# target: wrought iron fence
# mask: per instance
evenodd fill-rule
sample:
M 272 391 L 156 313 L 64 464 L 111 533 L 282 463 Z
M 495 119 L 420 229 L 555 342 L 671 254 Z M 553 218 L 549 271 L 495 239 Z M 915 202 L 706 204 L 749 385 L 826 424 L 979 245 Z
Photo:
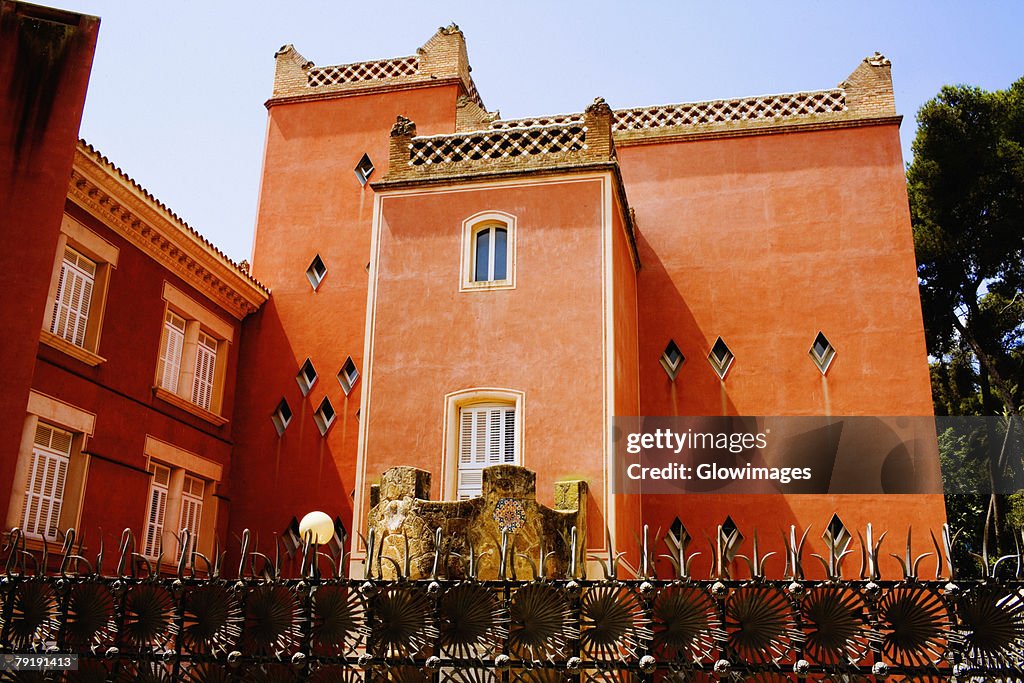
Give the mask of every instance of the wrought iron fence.
M 29 551 L 19 531 L 10 532 L 0 585 L 0 645 L 3 653 L 77 653 L 78 670 L 43 674 L 51 680 L 260 681 L 431 681 L 477 683 L 488 681 L 857 681 L 1024 680 L 1024 585 L 1019 554 L 988 563 L 982 580 L 960 580 L 949 563 L 953 540 L 946 529 L 934 545 L 935 578 L 918 576 L 926 556 L 911 557 L 909 544 L 899 558 L 903 576 L 897 580 L 879 577 L 880 538 L 861 538 L 860 569 L 844 579 L 844 561 L 857 556 L 848 538 L 829 539 L 828 556 L 818 556 L 826 579 L 810 580 L 804 574 L 804 540 L 792 529 L 787 541 L 784 578 L 767 578 L 756 540 L 749 556 L 738 554 L 735 535 L 720 528 L 711 545 L 711 577 L 693 578 L 689 537 L 672 531 L 663 538 L 673 576 L 655 576 L 657 552 L 646 531 L 638 549 L 638 577 L 621 578 L 617 552 L 600 559 L 602 577 L 585 577 L 584 566 L 572 566 L 568 577 L 546 578 L 542 549 L 531 578 L 514 578 L 515 538 L 503 536 L 499 579 L 474 579 L 474 550 L 469 551 L 461 577 L 440 575 L 445 559 L 435 550 L 433 574 L 421 579 L 381 579 L 384 564 L 407 577 L 409 563 L 383 556 L 371 535 L 367 540 L 367 579 L 343 576 L 347 558 L 305 542 L 296 576 L 286 577 L 278 550 L 273 558 L 250 549 L 248 533 L 242 537 L 237 571 L 226 572 L 223 554 L 178 553 L 173 572 L 163 576 L 149 559 L 135 553 L 130 531 L 122 536 L 115 572 L 103 576 L 103 548 L 92 561 L 83 557 L 70 531 L 59 558 Z M 188 532 L 183 530 L 180 547 L 189 548 Z M 25 678 L 31 674 L 6 672 L 0 676 Z

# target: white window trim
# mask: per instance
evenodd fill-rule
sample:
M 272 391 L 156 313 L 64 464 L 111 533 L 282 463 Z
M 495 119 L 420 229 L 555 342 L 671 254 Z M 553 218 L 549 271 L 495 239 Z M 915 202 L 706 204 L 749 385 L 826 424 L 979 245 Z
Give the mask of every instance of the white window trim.
M 157 356 L 154 392 L 157 397 L 219 426 L 229 421 L 223 415 L 223 397 L 229 349 L 234 333 L 234 326 L 165 280 L 163 290 L 163 298 L 166 302 L 164 320 L 168 310 L 186 321 L 185 334 L 179 361 L 179 375 L 176 390 L 164 388 L 161 374 L 164 365 L 160 359 L 167 332 L 165 322 L 161 328 L 161 341 Z M 203 350 L 202 340 L 204 336 L 216 341 L 212 364 L 208 368 L 207 380 L 212 379 L 212 386 L 206 394 L 198 389 L 203 378 L 199 376 Z M 203 405 L 202 399 L 208 399 L 208 405 Z
M 213 550 L 215 531 L 217 526 L 219 505 L 216 499 L 216 492 L 223 475 L 223 465 L 159 439 L 146 435 L 144 454 L 147 458 L 146 469 L 155 464 L 171 468 L 171 474 L 164 517 L 164 563 L 176 562 L 178 548 L 172 537 L 168 536 L 167 532 L 179 533 L 182 510 L 183 487 L 186 475 L 205 481 L 199 525 L 199 537 L 193 544 L 194 549 L 209 556 Z M 143 519 L 143 525 L 148 521 L 149 497 L 147 497 L 146 515 Z M 168 524 L 168 520 L 173 520 L 173 526 Z
M 65 213 L 62 220 L 47 298 L 47 306 L 41 328 L 40 341 L 88 365 L 95 367 L 106 360 L 98 354 L 102 333 L 104 316 L 111 270 L 118 268 L 119 248 L 104 239 L 77 220 Z M 82 344 L 76 344 L 52 332 L 53 313 L 59 292 L 62 267 L 66 249 L 72 249 L 96 264 L 96 271 L 93 277 L 92 290 L 89 298 L 87 332 Z
M 514 289 L 516 285 L 516 264 L 517 260 L 516 237 L 516 217 L 504 212 L 492 210 L 475 214 L 464 220 L 462 228 L 462 244 L 460 268 L 461 276 L 460 291 L 472 291 L 506 289 Z M 507 243 L 506 280 L 474 281 L 476 235 L 479 230 L 492 225 L 505 228 L 507 232 Z
M 73 522 L 70 526 L 78 527 L 88 482 L 90 459 L 86 452 L 88 439 L 94 434 L 96 415 L 92 413 L 45 394 L 32 390 L 29 395 L 25 419 L 15 472 L 10 483 L 11 488 L 6 523 L 8 529 L 18 525 L 24 503 L 25 488 L 30 472 L 36 427 L 40 421 L 73 433 L 75 437 L 72 448 L 70 472 L 77 469 L 79 482 L 74 484 L 75 489 L 69 491 L 68 486 L 71 482 L 66 479 L 62 507 L 63 516 L 71 505 L 73 512 L 67 513 Z
M 526 466 L 524 443 L 525 443 L 525 392 L 513 389 L 493 387 L 477 387 L 453 392 L 445 395 L 442 466 L 442 500 L 456 500 L 458 496 L 459 436 L 459 421 L 461 408 L 479 404 L 504 404 L 514 406 L 516 435 L 514 463 L 520 466 Z

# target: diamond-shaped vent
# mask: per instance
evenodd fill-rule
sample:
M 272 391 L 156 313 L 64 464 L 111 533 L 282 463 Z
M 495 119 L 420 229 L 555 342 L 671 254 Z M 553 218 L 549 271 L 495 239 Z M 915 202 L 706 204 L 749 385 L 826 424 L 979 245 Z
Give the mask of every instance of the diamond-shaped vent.
M 293 414 L 286 400 L 282 398 L 271 417 L 272 421 L 279 436 L 282 435 L 290 422 Z
M 822 536 L 826 543 L 833 548 L 836 554 L 840 554 L 846 550 L 852 541 L 852 535 L 840 518 L 837 513 L 833 515 Z
M 685 358 L 674 341 L 670 339 L 665 349 L 660 358 L 660 362 L 663 368 L 666 372 L 671 380 L 675 379 L 685 360 Z
M 708 356 L 708 359 L 719 378 L 723 380 L 734 360 L 734 355 L 719 335 Z
M 836 351 L 824 334 L 819 331 L 809 351 L 810 357 L 823 375 L 827 372 L 835 355 Z
M 307 278 L 315 291 L 320 285 L 327 272 L 327 268 L 324 262 L 318 253 L 311 262 L 306 271 Z
M 322 436 L 325 435 L 336 417 L 336 413 L 331 403 L 326 396 L 322 401 L 314 414 L 314 420 Z
M 310 390 L 317 380 L 318 375 L 310 359 L 307 358 L 296 376 L 296 380 L 304 396 L 308 394 Z
M 359 378 L 359 372 L 351 357 L 348 357 L 342 367 L 338 374 L 338 380 L 342 387 L 346 395 L 350 394 L 355 384 Z
M 370 176 L 374 170 L 374 166 L 368 155 L 364 154 L 357 165 L 354 170 L 355 174 L 361 185 L 365 185 L 368 181 Z
M 731 562 L 736 555 L 742 542 L 744 537 L 730 516 L 727 517 L 721 526 L 720 532 L 724 558 L 725 562 Z
M 685 527 L 679 518 L 676 516 L 669 530 L 670 538 L 672 542 L 676 547 L 685 546 L 691 538 Z

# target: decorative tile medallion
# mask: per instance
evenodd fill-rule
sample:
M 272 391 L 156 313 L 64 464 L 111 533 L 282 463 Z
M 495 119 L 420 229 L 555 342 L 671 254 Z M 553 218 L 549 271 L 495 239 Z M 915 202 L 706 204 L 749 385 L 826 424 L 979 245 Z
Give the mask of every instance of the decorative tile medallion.
M 493 517 L 501 531 L 509 533 L 513 533 L 524 526 L 526 521 L 525 509 L 522 501 L 518 499 L 507 498 L 503 498 L 498 500 L 494 510 Z

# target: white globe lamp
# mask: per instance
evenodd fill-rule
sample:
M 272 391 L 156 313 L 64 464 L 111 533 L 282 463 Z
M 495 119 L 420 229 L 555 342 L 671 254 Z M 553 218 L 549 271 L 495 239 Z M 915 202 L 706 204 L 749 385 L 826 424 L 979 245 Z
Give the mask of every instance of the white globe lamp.
M 308 532 L 312 543 L 322 545 L 331 541 L 334 536 L 334 523 L 331 517 L 325 513 L 320 511 L 314 511 L 305 515 L 299 523 L 300 538 L 305 542 Z

